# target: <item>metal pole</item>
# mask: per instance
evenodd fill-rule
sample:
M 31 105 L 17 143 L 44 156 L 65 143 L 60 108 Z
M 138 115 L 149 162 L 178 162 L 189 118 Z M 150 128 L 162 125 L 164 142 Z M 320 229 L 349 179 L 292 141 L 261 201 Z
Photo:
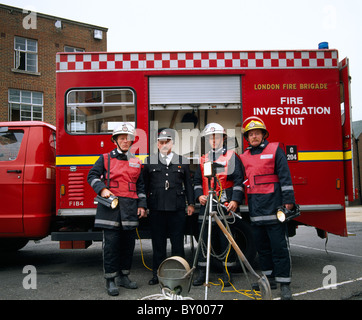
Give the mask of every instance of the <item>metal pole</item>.
M 211 243 L 212 221 L 212 212 L 213 200 L 212 202 L 213 196 L 213 192 L 211 189 L 209 192 L 209 202 L 208 200 L 209 205 L 209 209 L 208 226 L 208 232 L 207 249 L 207 253 L 206 272 L 205 291 L 205 300 L 207 300 L 208 294 L 208 290 L 209 284 L 208 286 L 209 281 L 210 267 L 211 247 Z

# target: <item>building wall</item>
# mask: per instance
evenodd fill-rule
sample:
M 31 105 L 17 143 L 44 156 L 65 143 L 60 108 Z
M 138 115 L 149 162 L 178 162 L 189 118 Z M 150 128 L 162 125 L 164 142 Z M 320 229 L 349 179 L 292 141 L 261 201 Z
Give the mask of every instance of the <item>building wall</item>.
M 64 52 L 64 46 L 68 46 L 83 49 L 86 51 L 107 51 L 107 29 L 100 27 L 77 22 L 51 16 L 29 12 L 23 13 L 23 9 L 6 6 L 0 4 L 0 121 L 9 121 L 9 112 L 8 95 L 9 89 L 18 89 L 28 91 L 43 92 L 43 120 L 54 125 L 55 125 L 56 89 L 56 52 Z M 25 72 L 19 72 L 14 69 L 15 61 L 14 41 L 16 36 L 29 39 L 37 40 L 38 44 L 38 73 L 34 74 Z M 103 40 L 94 39 L 94 29 L 103 31 Z M 57 29 L 54 23 L 59 19 L 62 23 L 62 29 Z
M 361 187 L 362 183 L 362 136 L 361 134 L 357 140 L 354 136 L 352 140 L 353 142 L 353 158 L 354 176 L 354 180 L 355 194 L 357 195 L 358 199 L 357 199 L 351 204 L 356 205 L 361 205 L 362 203 L 361 195 L 362 195 Z

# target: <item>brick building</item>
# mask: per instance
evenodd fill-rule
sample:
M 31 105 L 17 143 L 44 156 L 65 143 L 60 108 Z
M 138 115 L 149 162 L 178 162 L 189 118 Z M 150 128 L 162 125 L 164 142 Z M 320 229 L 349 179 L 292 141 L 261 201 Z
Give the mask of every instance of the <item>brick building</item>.
M 56 53 L 66 51 L 107 51 L 107 28 L 100 27 L 61 18 L 0 4 L 0 121 L 41 120 L 55 125 L 56 107 Z
M 353 135 L 352 139 L 353 145 L 353 152 L 354 174 L 354 178 L 356 194 L 358 198 L 358 199 L 355 200 L 353 204 L 358 205 L 362 205 L 362 189 L 361 191 L 362 185 L 362 121 L 356 121 L 352 123 L 353 127 Z

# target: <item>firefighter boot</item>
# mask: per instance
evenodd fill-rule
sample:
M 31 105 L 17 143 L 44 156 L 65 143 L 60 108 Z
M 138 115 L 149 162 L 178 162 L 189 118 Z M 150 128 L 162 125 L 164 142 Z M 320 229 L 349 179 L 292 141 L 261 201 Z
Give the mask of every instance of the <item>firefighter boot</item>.
M 275 278 L 273 278 L 267 277 L 270 285 L 271 290 L 276 290 L 277 288 L 277 284 L 275 280 Z M 256 291 L 260 291 L 260 288 L 258 283 L 252 283 L 252 289 Z
M 118 286 L 120 286 L 124 287 L 128 289 L 137 289 L 138 287 L 136 282 L 132 281 L 129 279 L 128 275 L 122 274 L 120 274 L 120 276 L 116 278 L 116 282 Z
M 106 287 L 108 295 L 113 296 L 118 296 L 119 294 L 119 290 L 116 285 L 115 283 L 115 279 L 113 278 L 109 279 L 106 279 Z
M 280 289 L 281 287 L 281 300 L 292 300 L 292 295 L 291 291 L 290 286 L 289 284 L 281 284 Z
M 206 280 L 206 270 L 204 269 L 199 269 L 198 275 L 197 276 L 195 280 L 194 278 L 193 285 L 196 286 L 200 286 L 204 284 Z

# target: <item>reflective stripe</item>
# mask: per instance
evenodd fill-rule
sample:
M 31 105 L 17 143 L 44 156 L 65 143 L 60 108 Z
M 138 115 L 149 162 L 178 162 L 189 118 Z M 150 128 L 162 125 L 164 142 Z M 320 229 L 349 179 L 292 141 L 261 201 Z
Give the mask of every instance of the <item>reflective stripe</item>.
M 293 186 L 282 186 L 281 189 L 282 193 L 284 191 L 294 191 L 294 190 Z
M 104 220 L 100 219 L 96 219 L 95 222 L 95 224 L 97 224 L 111 226 L 119 227 L 120 225 L 120 223 L 115 221 Z
M 237 265 L 236 261 L 232 262 L 227 262 L 226 265 L 228 267 L 232 267 Z M 225 261 L 222 261 L 222 265 L 225 266 Z
M 276 282 L 283 283 L 289 283 L 291 282 L 291 278 L 289 277 L 275 277 Z
M 121 224 L 122 222 L 122 226 L 135 226 L 137 227 L 139 223 L 138 221 L 122 221 Z
M 276 215 L 264 215 L 266 216 L 250 217 L 250 218 L 252 222 L 265 221 L 272 221 L 277 220 L 277 219 Z
M 101 182 L 101 180 L 97 178 L 93 180 L 92 180 L 91 185 L 92 189 L 94 185 L 96 182 Z
M 228 221 L 231 221 L 235 219 L 231 214 L 231 216 L 227 215 L 226 217 L 225 215 L 225 219 Z M 198 217 L 198 222 L 201 223 L 203 222 L 204 215 L 200 215 L 200 213 Z M 212 225 L 216 224 L 216 222 L 213 218 L 212 221 Z M 205 223 L 208 224 L 209 219 L 206 219 Z M 218 215 L 220 219 L 221 219 L 220 215 Z M 209 215 L 207 212 L 207 216 Z
M 201 185 L 197 185 L 197 187 L 195 184 L 194 189 L 194 190 L 201 189 L 202 189 L 202 186 Z
M 272 275 L 273 271 L 274 270 L 265 270 L 267 271 L 262 271 L 262 274 L 268 276 Z
M 141 193 L 137 195 L 139 196 L 137 197 L 142 198 L 146 198 L 146 195 L 142 193 Z
M 235 186 L 234 188 L 233 186 L 233 190 L 238 191 L 244 191 L 242 187 L 240 186 Z

